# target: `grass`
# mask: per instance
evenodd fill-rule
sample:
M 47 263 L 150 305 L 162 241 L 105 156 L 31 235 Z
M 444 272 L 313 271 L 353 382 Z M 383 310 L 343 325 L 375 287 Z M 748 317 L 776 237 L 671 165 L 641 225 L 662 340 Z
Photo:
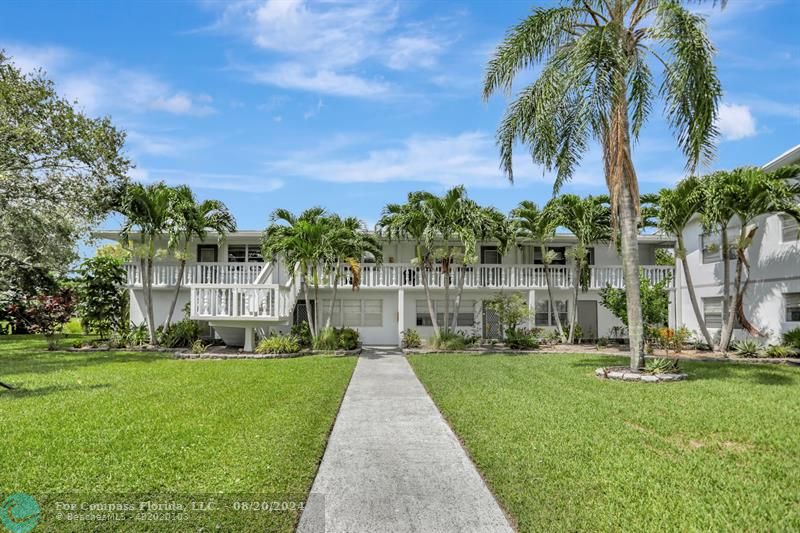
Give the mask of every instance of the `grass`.
M 800 530 L 800 368 L 692 362 L 680 362 L 690 375 L 689 381 L 666 384 L 648 384 L 600 381 L 593 374 L 595 368 L 615 364 L 607 358 L 580 355 L 492 356 L 478 355 L 410 356 L 413 368 L 457 434 L 505 509 L 512 515 L 521 531 L 588 531 L 723 530 L 774 531 Z
M 211 494 L 244 495 L 245 500 L 302 500 L 308 493 L 340 403 L 354 367 L 356 358 L 313 357 L 277 360 L 181 361 L 164 354 L 121 352 L 77 353 L 45 351 L 45 342 L 24 336 L 0 337 L 0 380 L 18 387 L 15 391 L 0 390 L 0 418 L 2 425 L 0 499 L 12 491 L 25 491 L 45 500 L 57 493 L 90 493 L 89 501 L 109 500 L 108 494 L 173 495 Z M 222 525 L 223 530 L 247 530 L 292 531 L 300 512 L 238 512 L 228 505 L 211 513 L 195 513 L 190 523 L 181 523 L 181 527 Z

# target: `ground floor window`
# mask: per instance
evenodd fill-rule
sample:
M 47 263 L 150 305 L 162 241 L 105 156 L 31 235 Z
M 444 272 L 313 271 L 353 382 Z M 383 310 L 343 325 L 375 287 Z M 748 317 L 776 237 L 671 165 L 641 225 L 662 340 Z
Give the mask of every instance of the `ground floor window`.
M 708 328 L 721 328 L 723 323 L 723 297 L 712 297 L 708 298 L 703 298 L 703 314 L 707 329 Z
M 475 300 L 462 300 L 459 309 L 457 320 L 457 326 L 462 327 L 470 327 L 474 326 L 475 318 L 474 314 Z M 431 326 L 433 325 L 428 308 L 427 300 L 416 300 L 416 326 Z M 437 322 L 440 327 L 444 327 L 445 300 L 433 302 L 435 314 L 437 318 Z M 451 300 L 449 306 L 449 318 L 448 323 L 452 323 L 453 316 L 455 311 L 455 301 Z
M 335 302 L 331 316 L 331 324 L 335 327 L 383 327 L 383 301 L 380 299 L 348 300 L 338 300 Z M 331 304 L 331 300 L 322 300 L 322 304 L 323 324 L 327 319 Z
M 785 311 L 785 320 L 788 322 L 800 322 L 800 293 L 784 293 Z
M 567 323 L 568 319 L 568 300 L 558 300 L 554 301 L 554 305 L 555 309 L 551 308 L 549 300 L 538 300 L 537 298 L 535 305 L 535 317 L 534 321 L 536 326 L 552 326 L 556 325 L 556 321 L 554 312 L 557 311 L 559 315 L 559 319 L 562 325 Z

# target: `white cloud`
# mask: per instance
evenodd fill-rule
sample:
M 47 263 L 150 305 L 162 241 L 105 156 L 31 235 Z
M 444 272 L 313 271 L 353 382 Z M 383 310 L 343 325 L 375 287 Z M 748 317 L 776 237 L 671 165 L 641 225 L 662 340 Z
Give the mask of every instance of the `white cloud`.
M 254 81 L 285 88 L 350 97 L 374 97 L 386 95 L 393 88 L 386 81 L 363 75 L 363 68 L 369 61 L 396 70 L 433 67 L 447 45 L 436 33 L 417 27 L 411 31 L 399 22 L 399 4 L 388 0 L 365 2 L 358 0 L 325 1 L 313 3 L 302 0 L 269 0 L 258 2 L 245 0 L 226 6 L 214 28 L 246 37 L 258 48 L 278 55 L 278 64 L 244 67 Z
M 180 115 L 204 116 L 214 112 L 211 96 L 201 94 L 195 94 L 175 89 L 168 83 L 145 71 L 120 67 L 106 62 L 97 62 L 64 48 L 53 46 L 33 46 L 21 44 L 9 44 L 3 46 L 13 58 L 14 63 L 23 71 L 30 72 L 41 66 L 56 83 L 57 91 L 70 100 L 74 100 L 89 113 L 102 113 L 123 109 L 130 112 L 157 111 Z
M 257 175 L 201 172 L 196 172 L 179 169 L 135 169 L 131 176 L 141 181 L 148 182 L 162 180 L 171 185 L 187 184 L 194 188 L 203 189 L 255 193 L 262 193 L 271 192 L 282 188 L 284 184 L 283 180 Z
M 310 108 L 304 113 L 303 118 L 307 120 L 314 117 L 321 111 L 324 106 L 321 98 L 319 98 L 316 105 Z
M 716 124 L 723 138 L 727 140 L 737 140 L 757 135 L 756 122 L 748 106 L 724 103 L 720 105 Z

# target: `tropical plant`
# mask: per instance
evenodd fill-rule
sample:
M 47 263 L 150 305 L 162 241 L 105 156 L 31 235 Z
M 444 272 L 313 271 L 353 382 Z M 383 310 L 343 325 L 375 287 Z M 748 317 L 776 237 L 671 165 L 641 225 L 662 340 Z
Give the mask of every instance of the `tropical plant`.
M 414 329 L 408 328 L 401 333 L 401 346 L 404 348 L 420 348 L 422 345 L 422 341 L 418 331 Z
M 335 307 L 339 283 L 342 272 L 342 266 L 346 263 L 350 268 L 352 283 L 352 290 L 358 290 L 360 283 L 360 264 L 363 257 L 368 254 L 374 258 L 376 265 L 380 265 L 384 259 L 381 245 L 377 237 L 367 232 L 364 223 L 356 217 L 350 217 L 342 218 L 334 214 L 329 217 L 329 227 L 325 237 L 323 262 L 325 269 L 333 273 L 331 282 L 333 289 L 330 304 L 324 328 L 331 328 L 331 321 Z
M 326 239 L 331 226 L 329 218 L 324 208 L 314 207 L 303 211 L 300 215 L 296 215 L 285 209 L 276 209 L 270 217 L 271 222 L 262 235 L 262 250 L 264 258 L 281 259 L 291 276 L 295 277 L 297 268 L 301 274 L 301 281 L 312 339 L 316 339 L 318 332 L 317 307 L 321 268 L 329 252 L 326 246 Z M 309 281 L 314 287 L 314 305 L 311 305 L 308 288 Z
M 499 291 L 495 296 L 483 301 L 484 308 L 495 312 L 498 319 L 503 337 L 514 336 L 518 327 L 530 318 L 531 314 L 531 310 L 526 299 L 518 293 L 507 294 Z
M 613 226 L 619 233 L 627 295 L 632 369 L 643 367 L 643 328 L 640 309 L 638 249 L 638 229 L 640 225 L 639 189 L 631 150 L 649 116 L 655 96 L 655 80 L 648 60 L 654 56 L 664 68 L 659 94 L 665 102 L 665 114 L 691 170 L 714 157 L 715 123 L 721 90 L 713 60 L 714 48 L 705 32 L 705 20 L 673 0 L 564 0 L 560 6 L 534 9 L 533 14 L 511 29 L 489 62 L 484 79 L 483 97 L 487 99 L 498 90 L 510 92 L 517 72 L 540 65 L 535 81 L 523 90 L 510 105 L 498 129 L 501 165 L 512 180 L 513 149 L 518 140 L 527 145 L 534 161 L 556 171 L 555 190 L 572 177 L 592 138 L 598 141 L 602 149 L 606 182 L 610 195 Z
M 358 348 L 360 337 L 358 331 L 352 328 L 341 328 L 336 330 L 337 340 L 337 348 L 341 350 L 353 350 Z
M 299 341 L 292 335 L 271 335 L 260 340 L 255 349 L 255 353 L 262 354 L 291 354 L 300 352 L 301 348 Z
M 172 324 L 167 328 L 160 327 L 158 332 L 159 336 L 160 344 L 169 348 L 176 348 L 180 347 L 185 348 L 192 346 L 194 342 L 200 338 L 201 332 L 200 325 L 195 321 L 187 318 Z
M 202 354 L 206 353 L 208 349 L 208 345 L 204 343 L 201 339 L 196 339 L 191 345 L 190 352 L 194 354 Z
M 669 312 L 669 288 L 670 278 L 666 277 L 660 281 L 654 283 L 650 281 L 645 274 L 641 272 L 639 284 L 641 299 L 641 313 L 645 325 L 649 330 L 667 325 Z M 626 295 L 626 289 L 619 289 L 608 286 L 600 290 L 601 304 L 605 307 L 626 326 L 628 326 L 628 309 Z
M 531 350 L 538 349 L 540 345 L 539 338 L 539 331 L 535 329 L 519 328 L 508 332 L 505 339 L 505 343 L 509 348 L 517 350 Z
M 65 324 L 72 318 L 75 307 L 75 298 L 73 292 L 68 288 L 62 288 L 54 294 L 33 296 L 17 303 L 12 304 L 7 311 L 13 323 L 23 325 L 30 332 L 43 335 L 48 344 L 48 350 L 55 350 L 58 346 L 58 335 Z
M 132 325 L 128 332 L 127 331 L 126 340 L 128 345 L 134 347 L 144 346 L 150 342 L 149 328 L 145 322 L 137 325 Z
M 758 217 L 766 213 L 781 212 L 800 221 L 800 185 L 793 180 L 800 172 L 800 166 L 792 165 L 770 172 L 754 167 L 742 167 L 729 172 L 715 172 L 707 180 L 703 209 L 703 221 L 706 228 L 718 228 L 723 237 L 727 237 L 728 226 L 735 221 L 738 225 L 738 232 L 731 247 L 736 252 L 736 264 L 732 299 L 729 290 L 729 277 L 722 280 L 725 290 L 724 301 L 734 304 L 725 306 L 727 311 L 720 336 L 719 351 L 727 351 L 737 321 L 750 335 L 763 336 L 761 332 L 750 323 L 744 312 L 744 299 L 749 283 L 750 265 L 747 252 L 760 228 Z M 723 252 L 723 264 L 728 267 L 727 255 Z M 723 243 L 723 250 L 727 249 Z
M 547 248 L 547 244 L 555 237 L 556 231 L 560 224 L 560 213 L 556 206 L 555 201 L 551 199 L 541 210 L 534 202 L 523 200 L 511 213 L 511 223 L 517 241 L 531 240 L 539 246 L 548 294 L 549 302 L 554 302 L 553 298 L 550 266 L 555 259 L 555 252 Z M 561 322 L 559 313 L 551 313 L 555 319 L 556 330 L 562 342 L 567 341 Z
M 303 321 L 291 326 L 290 334 L 295 337 L 303 348 L 309 348 L 312 346 L 313 342 L 309 325 L 307 321 Z
M 797 350 L 800 350 L 800 327 L 784 332 L 782 336 L 783 344 L 791 347 Z
M 680 367 L 677 359 L 665 358 L 651 358 L 646 360 L 645 365 L 645 372 L 651 374 L 656 374 L 675 373 L 680 372 Z
M 702 335 L 708 345 L 713 345 L 712 340 L 700 308 L 687 258 L 686 248 L 683 234 L 692 217 L 700 211 L 703 200 L 702 181 L 693 176 L 681 180 L 673 189 L 665 188 L 660 190 L 656 199 L 656 204 L 658 208 L 658 228 L 665 232 L 676 237 L 675 254 L 681 263 L 688 293 L 694 314 Z
M 757 342 L 751 339 L 748 339 L 736 342 L 734 347 L 735 351 L 738 356 L 743 357 L 749 358 L 758 357 L 761 351 L 761 345 Z
M 167 228 L 168 246 L 179 262 L 179 266 L 175 290 L 164 324 L 165 329 L 169 328 L 181 290 L 184 272 L 189 253 L 189 246 L 194 239 L 202 241 L 206 239 L 209 230 L 215 232 L 219 241 L 223 240 L 228 232 L 236 231 L 236 224 L 235 219 L 223 202 L 216 200 L 206 200 L 198 202 L 190 186 L 182 185 L 173 188 L 169 207 L 171 220 Z
M 338 347 L 338 337 L 336 329 L 332 327 L 322 329 L 313 342 L 313 346 L 315 350 L 330 351 L 336 350 Z
M 142 280 L 143 298 L 145 306 L 145 316 L 150 342 L 157 344 L 157 340 L 152 291 L 153 268 L 157 250 L 157 242 L 169 229 L 173 192 L 163 181 L 147 185 L 137 184 L 129 185 L 125 191 L 120 212 L 126 217 L 120 235 L 127 249 L 131 251 L 133 256 L 138 257 Z
M 458 332 L 447 332 L 442 331 L 437 335 L 435 334 L 429 341 L 429 345 L 435 349 L 440 350 L 453 351 L 457 351 L 465 349 L 469 343 L 467 341 L 464 335 Z
M 78 301 L 77 312 L 85 329 L 96 332 L 101 339 L 107 339 L 110 333 L 118 329 L 127 323 L 125 316 L 125 310 L 128 304 L 127 291 L 122 287 L 126 280 L 126 272 L 120 259 L 108 256 L 96 256 L 84 260 L 77 272 L 79 277 L 76 282 L 78 294 Z
M 763 352 L 764 356 L 772 358 L 786 358 L 792 356 L 795 350 L 790 347 L 783 345 L 778 344 L 776 345 L 770 345 L 765 348 Z
M 412 263 L 418 266 L 421 280 L 425 293 L 427 306 L 435 336 L 439 336 L 439 326 L 431 294 L 428 276 L 433 265 L 433 255 L 426 237 L 426 233 L 429 221 L 426 213 L 422 208 L 425 203 L 435 196 L 430 193 L 422 191 L 408 193 L 406 202 L 402 204 L 389 204 L 384 207 L 381 217 L 376 226 L 378 234 L 390 240 L 411 239 L 415 245 L 415 256 Z
M 569 331 L 567 342 L 574 343 L 576 336 L 578 299 L 580 290 L 586 291 L 589 287 L 590 276 L 589 253 L 588 248 L 594 243 L 602 243 L 609 242 L 612 236 L 611 219 L 611 212 L 608 196 L 589 196 L 582 198 L 573 194 L 565 194 L 555 198 L 555 206 L 558 211 L 560 223 L 576 237 L 576 244 L 569 252 L 574 264 L 573 283 L 573 296 Z

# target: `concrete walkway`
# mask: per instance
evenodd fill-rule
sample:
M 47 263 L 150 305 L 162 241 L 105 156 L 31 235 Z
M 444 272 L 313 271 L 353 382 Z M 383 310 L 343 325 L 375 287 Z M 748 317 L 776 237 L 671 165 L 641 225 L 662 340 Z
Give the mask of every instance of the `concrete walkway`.
M 513 531 L 508 521 L 467 455 L 404 358 L 397 350 L 366 350 L 359 360 L 339 413 L 298 529 L 302 532 L 504 532 Z

